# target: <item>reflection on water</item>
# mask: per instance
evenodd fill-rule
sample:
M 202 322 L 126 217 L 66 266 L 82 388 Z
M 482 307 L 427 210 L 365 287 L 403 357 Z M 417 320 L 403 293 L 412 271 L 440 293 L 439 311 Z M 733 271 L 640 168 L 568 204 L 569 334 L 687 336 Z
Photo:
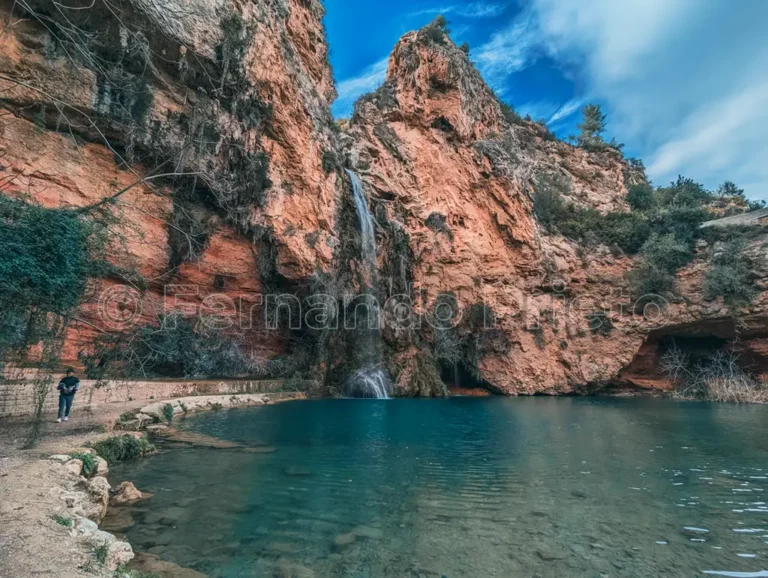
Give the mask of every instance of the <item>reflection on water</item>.
M 125 532 L 134 547 L 216 577 L 275 576 L 363 577 L 672 576 L 739 575 L 763 571 L 768 565 L 768 407 L 681 403 L 659 400 L 462 398 L 443 400 L 320 400 L 204 414 L 185 421 L 184 428 L 234 441 L 274 445 L 276 453 L 258 454 L 235 450 L 179 449 L 112 471 L 113 483 L 127 478 L 156 495 L 128 510 L 136 523 Z

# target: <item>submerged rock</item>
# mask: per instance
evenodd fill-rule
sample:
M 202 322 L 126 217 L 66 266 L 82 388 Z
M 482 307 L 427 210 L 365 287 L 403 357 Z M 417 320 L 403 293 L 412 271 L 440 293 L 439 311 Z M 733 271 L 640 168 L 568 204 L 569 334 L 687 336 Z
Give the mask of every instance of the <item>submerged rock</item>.
M 162 560 L 156 555 L 150 553 L 138 552 L 130 564 L 130 568 L 152 575 L 155 574 L 162 578 L 206 578 L 208 577 L 204 574 L 191 569 L 182 567 L 174 563 L 168 561 Z
M 102 529 L 108 532 L 123 532 L 134 525 L 135 522 L 131 513 L 128 509 L 122 508 L 110 508 L 102 521 L 101 526 Z
M 142 499 L 145 497 L 143 493 L 137 489 L 133 483 L 129 481 L 124 481 L 117 486 L 112 492 L 112 495 L 110 499 L 110 504 L 115 505 L 122 505 L 134 502 Z
M 355 543 L 357 536 L 352 532 L 348 532 L 336 536 L 333 542 L 333 549 L 336 551 L 340 551 L 345 549 Z

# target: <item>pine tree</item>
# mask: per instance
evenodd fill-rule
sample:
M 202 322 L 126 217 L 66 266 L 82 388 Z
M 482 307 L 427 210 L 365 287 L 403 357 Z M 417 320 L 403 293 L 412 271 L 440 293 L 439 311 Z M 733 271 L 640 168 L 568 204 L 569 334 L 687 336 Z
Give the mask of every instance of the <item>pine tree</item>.
M 597 104 L 588 104 L 582 108 L 583 122 L 577 126 L 581 131 L 578 137 L 578 145 L 584 147 L 593 147 L 605 144 L 601 136 L 605 129 L 606 115 L 602 113 L 600 106 Z
M 718 189 L 717 193 L 721 197 L 733 197 L 744 198 L 744 190 L 738 187 L 731 181 L 725 181 Z

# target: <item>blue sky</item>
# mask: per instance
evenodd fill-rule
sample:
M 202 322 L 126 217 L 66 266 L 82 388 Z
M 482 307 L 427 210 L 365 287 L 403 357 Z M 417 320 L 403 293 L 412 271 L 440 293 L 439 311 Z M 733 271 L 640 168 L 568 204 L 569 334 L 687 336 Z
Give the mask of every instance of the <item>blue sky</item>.
M 335 116 L 349 115 L 355 98 L 376 88 L 385 77 L 387 56 L 400 36 L 427 23 L 441 12 L 449 20 L 453 41 L 470 43 L 470 56 L 489 84 L 521 113 L 545 119 L 560 138 L 577 133 L 581 104 L 598 101 L 608 115 L 608 136 L 625 143 L 625 155 L 642 158 L 655 184 L 666 184 L 681 173 L 714 188 L 726 179 L 735 181 L 751 198 L 768 200 L 768 0 L 480 0 L 474 3 L 447 0 L 357 0 L 325 0 L 327 14 L 325 20 L 339 96 L 333 107 Z

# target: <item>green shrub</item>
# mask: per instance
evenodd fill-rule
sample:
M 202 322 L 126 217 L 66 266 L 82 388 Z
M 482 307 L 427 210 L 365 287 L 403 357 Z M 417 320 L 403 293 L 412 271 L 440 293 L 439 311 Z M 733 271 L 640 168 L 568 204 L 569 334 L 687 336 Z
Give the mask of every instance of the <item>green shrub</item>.
M 632 210 L 645 211 L 652 209 L 655 202 L 653 189 L 648 183 L 643 183 L 630 186 L 627 195 L 627 202 Z
M 448 23 L 443 15 L 438 15 L 431 23 L 422 28 L 423 37 L 432 42 L 442 45 L 446 44 L 448 35 L 450 34 L 450 30 L 448 27 Z
M 595 222 L 592 226 L 598 239 L 606 245 L 618 247 L 627 254 L 635 254 L 641 249 L 648 239 L 651 232 L 651 228 L 646 218 L 634 212 L 612 212 L 602 216 L 594 210 L 593 217 Z
M 680 241 L 692 245 L 696 239 L 703 235 L 700 225 L 705 221 L 711 218 L 709 214 L 704 208 L 698 207 L 675 206 L 670 208 L 662 209 L 651 217 L 651 224 L 654 231 L 660 234 L 672 234 Z
M 128 411 L 123 413 L 118 417 L 118 423 L 120 424 L 124 424 L 135 419 L 137 413 L 132 411 Z
M 714 299 L 718 297 L 723 297 L 725 304 L 729 307 L 733 308 L 746 305 L 752 302 L 759 293 L 753 281 L 752 264 L 751 260 L 744 254 L 745 244 L 737 240 L 727 243 L 723 249 L 713 260 L 712 267 L 708 272 L 705 279 L 705 296 L 709 299 Z
M 0 359 L 7 358 L 7 351 L 21 349 L 39 342 L 47 331 L 49 324 L 46 318 L 49 313 L 66 315 L 80 304 L 89 278 L 108 274 L 113 269 L 104 259 L 106 252 L 108 218 L 106 214 L 85 215 L 69 209 L 51 209 L 0 195 L 0 248 L 0 288 Z
M 611 320 L 607 315 L 605 311 L 595 311 L 586 315 L 590 330 L 593 334 L 597 334 L 607 336 L 611 334 L 614 328 L 614 326 Z
M 538 220 L 548 231 L 553 232 L 557 230 L 557 225 L 568 218 L 570 210 L 563 199 L 563 194 L 568 191 L 568 185 L 560 175 L 551 173 L 541 173 L 536 176 L 534 187 L 534 212 Z
M 89 477 L 96 472 L 96 464 L 95 457 L 93 454 L 85 452 L 78 452 L 70 454 L 72 458 L 81 460 L 83 464 L 82 472 L 85 477 Z
M 520 115 L 512 106 L 505 102 L 497 98 L 502 114 L 505 119 L 509 124 L 513 124 L 520 125 L 524 124 L 523 118 Z
M 186 414 L 189 412 L 189 409 L 187 405 L 183 402 L 179 402 L 180 407 L 185 415 Z
M 676 285 L 675 274 L 669 272 L 650 263 L 642 263 L 640 266 L 628 272 L 627 275 L 632 293 L 636 298 L 649 297 L 648 301 L 653 301 L 657 302 L 659 300 L 648 296 L 661 296 L 674 290 Z
M 697 183 L 691 179 L 679 176 L 677 180 L 666 187 L 658 188 L 657 195 L 660 205 L 666 207 L 678 206 L 687 207 L 700 207 L 711 201 L 714 197 L 701 184 Z
M 54 515 L 54 521 L 58 524 L 65 527 L 70 528 L 73 526 L 73 520 L 72 518 L 59 515 Z
M 131 435 L 117 435 L 92 444 L 98 455 L 107 461 L 111 465 L 121 462 L 134 460 L 145 456 L 153 452 L 157 449 L 143 437 L 137 438 Z
M 92 546 L 89 552 L 98 565 L 99 567 L 103 567 L 106 563 L 109 552 L 109 543 L 106 541 L 100 544 Z
M 469 55 L 470 49 L 470 47 L 468 43 L 467 42 L 463 42 L 459 47 L 460 50 L 466 54 Z
M 162 412 L 163 416 L 168 423 L 172 421 L 174 414 L 174 406 L 169 403 L 165 403 L 162 408 Z
M 693 257 L 693 253 L 688 245 L 680 241 L 672 234 L 661 235 L 654 233 L 642 247 L 642 254 L 645 261 L 665 271 L 674 272 L 689 263 Z
M 212 402 L 214 403 L 210 403 L 210 409 L 214 411 L 219 411 L 223 409 L 223 405 L 221 403 L 217 402 Z
M 589 150 L 602 150 L 607 147 L 601 135 L 605 130 L 606 120 L 606 116 L 601 110 L 600 106 L 596 104 L 587 104 L 582 109 L 583 120 L 578 126 L 580 133 L 577 138 L 578 145 Z

